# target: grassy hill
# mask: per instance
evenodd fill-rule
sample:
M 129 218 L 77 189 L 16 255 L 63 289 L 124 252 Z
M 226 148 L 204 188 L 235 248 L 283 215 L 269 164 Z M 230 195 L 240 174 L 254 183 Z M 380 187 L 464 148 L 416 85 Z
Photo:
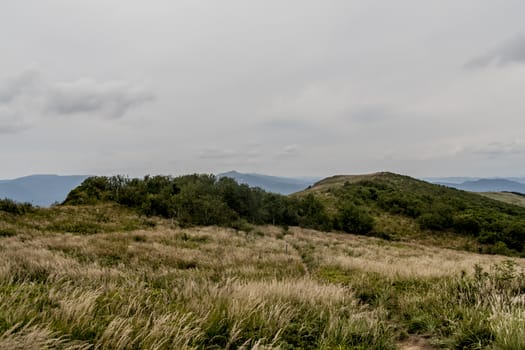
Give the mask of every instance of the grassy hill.
M 367 175 L 335 176 L 321 181 L 296 196 L 304 196 L 312 194 L 324 204 L 332 217 L 342 218 L 342 211 L 350 212 L 347 226 L 340 225 L 340 229 L 351 232 L 358 226 L 360 220 L 374 221 L 368 233 L 386 238 L 397 239 L 416 237 L 447 241 L 447 235 L 468 239 L 484 252 L 512 253 L 522 254 L 525 240 L 525 208 L 489 198 L 481 195 L 429 183 L 405 176 L 385 172 Z
M 64 203 L 71 205 L 105 203 L 116 203 L 146 215 L 169 218 L 180 225 L 217 225 L 240 228 L 249 225 L 270 224 L 288 226 L 298 226 L 328 231 L 341 231 L 379 237 L 392 240 L 408 239 L 431 240 L 434 244 L 483 252 L 511 255 L 525 255 L 525 208 L 491 199 L 481 195 L 430 183 L 405 176 L 389 173 L 378 173 L 369 175 L 335 176 L 318 182 L 304 191 L 288 196 L 270 193 L 238 183 L 230 178 L 196 174 L 178 177 L 155 176 L 142 179 L 130 179 L 122 177 L 94 177 L 88 179 L 70 193 Z

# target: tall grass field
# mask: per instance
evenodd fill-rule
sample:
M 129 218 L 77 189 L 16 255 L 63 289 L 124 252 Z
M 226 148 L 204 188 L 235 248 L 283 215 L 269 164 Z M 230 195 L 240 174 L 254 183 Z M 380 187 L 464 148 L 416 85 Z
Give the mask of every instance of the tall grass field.
M 378 238 L 341 233 L 330 233 L 294 227 L 251 226 L 242 230 L 212 226 L 179 228 L 166 219 L 144 217 L 114 206 L 69 207 L 65 206 L 23 215 L 1 214 L 0 238 L 0 349 L 460 349 L 525 349 L 525 260 L 495 255 L 484 255 L 441 247 L 417 240 L 388 241 Z

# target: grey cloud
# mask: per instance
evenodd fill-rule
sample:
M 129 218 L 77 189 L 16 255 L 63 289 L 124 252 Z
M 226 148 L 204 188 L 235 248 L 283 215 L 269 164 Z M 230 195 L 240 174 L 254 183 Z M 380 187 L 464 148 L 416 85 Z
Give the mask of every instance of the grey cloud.
M 379 122 L 395 117 L 395 113 L 393 113 L 391 109 L 381 105 L 368 105 L 357 109 L 350 113 L 350 119 L 357 122 L 364 123 L 372 123 Z
M 38 88 L 38 72 L 33 69 L 27 69 L 18 74 L 12 75 L 0 80 L 0 134 L 5 134 L 16 133 L 30 127 L 29 114 L 31 114 L 35 99 L 31 97 Z
M 259 150 L 255 148 L 250 149 L 249 147 L 245 150 L 241 151 L 224 148 L 220 148 L 212 147 L 199 151 L 199 159 L 230 160 L 245 160 L 258 158 L 261 154 Z
M 314 127 L 309 123 L 305 121 L 300 120 L 286 119 L 273 119 L 275 120 L 266 121 L 261 123 L 262 127 L 273 130 L 286 130 L 305 131 L 314 129 Z
M 502 66 L 513 63 L 525 63 L 525 34 L 522 34 L 484 55 L 475 58 L 465 64 L 465 68 L 480 68 L 488 66 L 492 64 L 499 66 Z
M 8 123 L 4 124 L 4 122 L 0 120 L 0 134 L 12 134 L 17 133 L 28 128 L 28 126 L 23 124 L 13 123 Z
M 295 144 L 291 144 L 293 145 L 288 145 L 284 146 L 282 150 L 277 154 L 277 158 L 294 158 L 300 155 L 300 150 L 299 145 Z
M 525 143 L 521 141 L 514 141 L 512 142 L 494 142 L 481 146 L 469 150 L 473 153 L 490 158 L 499 158 L 497 157 L 525 154 Z
M 199 152 L 199 158 L 204 159 L 223 159 L 234 158 L 239 156 L 238 152 L 228 149 L 207 148 Z
M 18 74 L 0 80 L 0 133 L 11 133 L 27 128 L 36 123 L 43 117 L 56 116 L 91 115 L 108 119 L 115 119 L 123 117 L 130 109 L 153 99 L 153 94 L 144 88 L 125 82 L 100 82 L 90 79 L 83 79 L 71 82 L 54 82 L 47 79 L 36 69 L 27 69 Z
M 59 115 L 68 115 L 94 113 L 112 119 L 120 118 L 131 108 L 139 105 L 153 99 L 153 95 L 144 89 L 127 83 L 117 82 L 107 82 L 99 83 L 90 79 L 83 79 L 73 82 L 58 83 L 54 85 L 49 94 L 47 102 L 46 111 Z
M 0 104 L 0 134 L 10 134 L 18 132 L 28 128 L 27 123 L 9 108 Z
M 34 94 L 39 74 L 35 69 L 27 69 L 16 75 L 8 77 L 0 81 L 0 104 L 6 104 L 11 102 L 18 97 L 29 94 Z

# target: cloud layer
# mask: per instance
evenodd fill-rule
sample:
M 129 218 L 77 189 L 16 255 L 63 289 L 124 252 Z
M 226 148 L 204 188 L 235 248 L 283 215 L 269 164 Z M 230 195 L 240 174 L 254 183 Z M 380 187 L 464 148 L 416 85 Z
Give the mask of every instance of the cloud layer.
M 55 82 L 45 78 L 41 72 L 35 69 L 27 69 L 16 75 L 0 80 L 0 133 L 10 133 L 20 131 L 29 127 L 40 120 L 47 117 L 91 116 L 106 119 L 117 119 L 122 117 L 133 108 L 153 99 L 153 94 L 144 88 L 127 82 L 119 81 L 105 81 L 101 82 L 86 78 L 73 81 Z
M 503 66 L 514 63 L 525 63 L 525 33 L 517 36 L 513 39 L 494 49 L 484 55 L 475 58 L 466 64 L 466 68 L 478 68 L 485 67 L 490 65 Z
M 123 173 L 135 176 L 147 174 L 218 173 L 233 169 L 282 175 L 326 175 L 390 170 L 417 176 L 463 175 L 525 175 L 525 156 L 519 142 L 525 129 L 525 28 L 523 24 L 524 0 L 493 1 L 465 0 L 401 0 L 394 2 L 374 0 L 259 0 L 123 2 L 119 0 L 95 0 L 79 2 L 56 0 L 33 1 L 29 7 L 24 1 L 3 0 L 0 15 L 0 41 L 3 47 L 0 74 L 0 163 L 4 165 L 0 178 L 35 173 Z M 33 62 L 36 68 L 22 70 Z

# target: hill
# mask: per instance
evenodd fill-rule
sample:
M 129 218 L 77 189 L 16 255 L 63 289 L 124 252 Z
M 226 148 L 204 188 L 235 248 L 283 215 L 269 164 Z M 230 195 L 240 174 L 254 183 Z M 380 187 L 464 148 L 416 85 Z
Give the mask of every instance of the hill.
M 392 240 L 427 240 L 439 245 L 490 253 L 497 253 L 511 255 L 525 255 L 525 208 L 494 200 L 478 194 L 429 183 L 405 176 L 389 173 L 378 173 L 366 175 L 335 176 L 320 181 L 304 191 L 287 196 L 266 192 L 259 188 L 253 188 L 227 177 L 218 178 L 212 175 L 189 175 L 177 177 L 155 176 L 142 179 L 130 179 L 122 177 L 91 177 L 68 194 L 65 204 L 80 205 L 103 203 L 117 203 L 149 216 L 161 216 L 172 220 L 180 225 L 220 225 L 226 227 L 244 228 L 250 225 L 273 224 L 370 235 Z
M 285 195 L 300 191 L 305 189 L 320 179 L 316 178 L 293 178 L 272 176 L 253 173 L 248 174 L 235 171 L 229 171 L 229 172 L 218 174 L 217 177 L 227 177 L 232 178 L 241 184 L 246 184 L 252 187 L 258 187 L 266 191 Z
M 79 185 L 82 181 L 88 177 L 84 175 L 72 176 L 44 175 L 33 175 L 9 180 L 0 180 L 0 198 L 8 198 L 18 202 L 27 202 L 39 206 L 49 206 L 54 203 L 58 203 L 63 201 L 71 190 Z
M 298 194 L 298 196 L 313 194 L 325 205 L 332 216 L 339 218 L 339 228 L 349 232 L 356 232 L 364 223 L 370 234 L 393 239 L 409 236 L 444 239 L 443 233 L 474 238 L 480 245 L 490 245 L 490 248 L 477 248 L 488 252 L 503 251 L 510 249 L 523 254 L 525 239 L 525 208 L 491 199 L 476 193 L 467 192 L 444 186 L 429 183 L 405 176 L 389 173 L 375 173 L 377 174 L 346 176 L 336 176 L 325 179 L 315 184 L 309 189 Z M 373 221 L 372 227 L 367 222 Z

